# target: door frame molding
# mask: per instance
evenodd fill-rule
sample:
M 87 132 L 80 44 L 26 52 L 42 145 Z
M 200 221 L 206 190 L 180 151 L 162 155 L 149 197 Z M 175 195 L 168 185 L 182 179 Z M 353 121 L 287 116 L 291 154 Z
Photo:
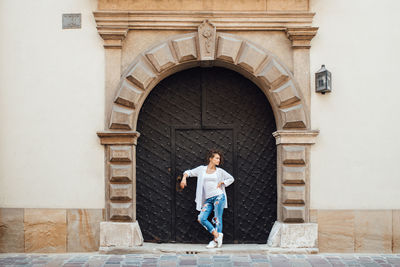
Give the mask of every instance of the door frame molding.
M 211 22 L 205 20 L 198 28 L 197 32 L 175 35 L 162 42 L 153 45 L 137 56 L 121 76 L 111 108 L 106 119 L 106 130 L 97 133 L 105 149 L 105 185 L 106 219 L 110 221 L 129 222 L 136 222 L 136 145 L 139 134 L 136 129 L 140 109 L 152 89 L 164 78 L 182 70 L 199 66 L 203 67 L 216 66 L 227 68 L 239 73 L 255 83 L 266 95 L 274 113 L 277 130 L 274 134 L 277 146 L 277 210 L 278 222 L 309 222 L 310 199 L 309 194 L 310 172 L 310 149 L 320 131 L 311 129 L 309 99 L 309 82 L 304 83 L 304 76 L 301 80 L 302 88 L 287 67 L 271 52 L 249 40 L 236 35 L 219 32 Z M 292 41 L 296 52 L 302 53 L 310 47 L 304 46 L 296 46 L 299 35 L 303 31 L 304 42 L 310 41 L 316 32 L 316 28 L 308 27 L 300 31 L 292 30 L 288 36 Z M 294 74 L 300 70 L 294 61 Z M 106 64 L 106 69 L 113 66 Z M 305 89 L 304 84 L 308 85 Z

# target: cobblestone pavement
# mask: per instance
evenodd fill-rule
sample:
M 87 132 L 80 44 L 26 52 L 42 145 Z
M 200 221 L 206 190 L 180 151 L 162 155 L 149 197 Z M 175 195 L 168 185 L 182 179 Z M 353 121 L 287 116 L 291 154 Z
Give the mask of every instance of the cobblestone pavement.
M 138 254 L 116 255 L 104 255 L 95 253 L 87 254 L 0 254 L 0 266 L 63 266 L 67 267 L 86 266 L 141 266 L 145 267 L 158 266 L 202 266 L 206 267 L 217 266 L 225 267 L 226 266 L 277 266 L 282 267 L 297 266 L 301 267 L 312 266 L 319 266 L 323 267 L 332 266 L 364 266 L 368 267 L 379 266 L 400 266 L 400 254 L 329 254 L 307 255 L 269 254 L 271 255 L 259 254 L 236 254 L 216 255 L 198 254 L 194 255 L 178 254 Z

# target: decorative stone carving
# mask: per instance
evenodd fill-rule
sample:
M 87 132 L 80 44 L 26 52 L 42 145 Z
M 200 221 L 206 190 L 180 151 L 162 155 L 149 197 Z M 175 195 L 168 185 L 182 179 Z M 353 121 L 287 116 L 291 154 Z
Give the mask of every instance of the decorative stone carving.
M 251 73 L 255 73 L 258 68 L 264 61 L 267 57 L 267 54 L 263 52 L 263 51 L 251 44 L 247 42 L 245 42 L 243 46 L 243 49 L 239 57 L 238 64 L 240 66 L 241 66 Z
M 197 52 L 195 36 L 194 35 L 192 36 L 184 37 L 172 40 L 172 44 L 173 46 L 179 62 L 184 62 L 190 60 L 197 59 Z
M 273 95 L 279 107 L 280 107 L 295 103 L 300 101 L 300 97 L 292 81 L 289 81 L 289 82 L 272 91 L 272 96 Z
M 214 60 L 215 56 L 215 47 L 216 29 L 214 25 L 207 20 L 205 20 L 198 28 L 199 51 L 200 53 L 200 60 Z
M 302 104 L 298 104 L 300 105 L 293 106 L 288 108 L 280 109 L 282 115 L 283 123 L 283 128 L 306 128 L 306 117 Z
M 115 103 L 125 106 L 129 108 L 135 109 L 135 105 L 137 102 L 139 98 L 142 93 L 142 91 L 130 82 L 126 80 L 122 82 L 122 84 L 119 92 L 115 99 Z
M 305 220 L 305 207 L 304 205 L 298 206 L 283 205 L 282 209 L 282 213 L 283 221 L 286 222 L 304 222 Z
M 111 116 L 110 128 L 113 129 L 122 129 L 131 130 L 132 128 L 132 118 L 133 120 L 134 111 L 131 109 L 120 107 L 116 105 L 113 105 Z
M 110 151 L 110 156 L 109 161 L 112 162 L 131 162 L 132 160 L 132 155 L 130 146 L 111 146 L 109 147 Z
M 125 38 L 128 32 L 128 28 L 127 27 L 125 28 L 117 28 L 109 29 L 111 28 L 102 29 L 98 29 L 98 31 L 99 35 L 103 38 L 104 42 L 104 47 L 107 49 L 122 49 L 122 42 Z
M 132 200 L 132 184 L 110 184 L 110 199 L 113 200 Z
M 284 145 L 282 148 L 282 160 L 284 164 L 305 164 L 306 161 L 305 156 L 305 147 L 303 146 L 288 146 Z
M 111 202 L 110 205 L 110 219 L 113 220 L 132 220 L 133 216 L 133 209 L 132 204 L 131 202 L 127 203 L 115 203 Z
M 219 59 L 233 63 L 235 63 L 236 62 L 239 51 L 242 44 L 242 40 L 236 39 L 232 37 L 224 35 L 219 35 L 218 39 L 217 52 L 217 59 Z
M 271 58 L 263 69 L 257 76 L 258 77 L 266 83 L 268 87 L 273 88 L 275 87 L 275 85 L 279 84 L 283 81 L 289 78 L 287 73 L 282 66 L 278 63 L 277 63 L 275 59 Z
M 154 48 L 148 52 L 146 54 L 147 57 L 152 64 L 157 70 L 159 72 L 161 72 L 170 67 L 176 64 L 175 58 L 173 56 L 169 47 L 168 43 L 164 43 Z
M 132 166 L 130 165 L 118 165 L 110 164 L 110 181 L 113 182 L 131 182 L 132 180 Z
M 136 63 L 136 65 L 132 67 L 126 78 L 130 81 L 138 86 L 142 89 L 145 90 L 150 83 L 156 78 L 156 76 L 148 67 L 147 68 L 143 62 L 140 61 Z
M 305 186 L 301 185 L 300 186 L 296 185 L 295 186 L 291 185 L 283 185 L 282 188 L 282 202 L 285 204 L 304 204 L 305 202 Z
M 305 183 L 305 167 L 291 167 L 283 166 L 282 179 L 282 183 L 286 183 L 303 184 Z

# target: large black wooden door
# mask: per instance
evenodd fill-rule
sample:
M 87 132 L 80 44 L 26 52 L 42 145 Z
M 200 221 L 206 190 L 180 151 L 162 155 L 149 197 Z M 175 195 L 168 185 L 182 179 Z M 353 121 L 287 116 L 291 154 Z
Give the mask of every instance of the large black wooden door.
M 154 88 L 146 100 L 139 115 L 138 130 L 141 134 L 137 147 L 137 216 L 145 241 L 162 242 L 180 242 L 203 243 L 210 241 L 210 236 L 197 221 L 198 212 L 195 207 L 196 178 L 188 178 L 188 187 L 182 192 L 176 192 L 176 178 L 185 170 L 205 163 L 205 154 L 210 147 L 222 150 L 225 156 L 225 164 L 221 166 L 235 177 L 235 182 L 227 188 L 228 200 L 228 209 L 224 210 L 223 230 L 225 243 L 265 243 L 273 223 L 276 219 L 276 146 L 272 133 L 275 129 L 275 122 L 271 108 L 264 94 L 251 82 L 235 72 L 220 68 L 195 68 L 178 73 L 165 79 Z

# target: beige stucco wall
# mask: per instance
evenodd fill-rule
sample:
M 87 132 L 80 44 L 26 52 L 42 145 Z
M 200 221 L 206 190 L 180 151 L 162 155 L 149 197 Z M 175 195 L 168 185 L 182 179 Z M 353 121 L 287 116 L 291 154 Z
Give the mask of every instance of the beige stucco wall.
M 324 95 L 312 93 L 312 127 L 321 131 L 318 139 L 311 152 L 311 209 L 391 209 L 400 208 L 399 194 L 400 180 L 398 151 L 400 150 L 400 133 L 398 101 L 400 95 L 398 74 L 399 72 L 400 52 L 398 48 L 400 41 L 400 19 L 398 13 L 400 2 L 396 0 L 375 1 L 371 0 L 313 0 L 309 8 L 316 13 L 314 25 L 320 27 L 317 36 L 312 40 L 311 59 L 311 73 L 315 73 L 323 63 L 333 74 L 333 93 Z
M 95 132 L 104 128 L 104 51 L 101 39 L 98 34 L 92 12 L 97 8 L 97 0 L 65 0 L 61 1 L 41 0 L 34 1 L 26 0 L 1 0 L 0 5 L 0 116 L 1 127 L 0 134 L 0 207 L 27 207 L 104 208 L 104 152 Z M 82 13 L 82 29 L 62 30 L 62 13 Z
M 0 121 L 0 207 L 87 208 L 104 208 L 104 152 L 95 133 L 104 128 L 104 51 L 102 39 L 98 36 L 92 13 L 97 7 L 97 0 L 36 1 L 22 0 L 1 0 L 0 5 Z M 376 1 L 368 0 L 312 0 L 310 6 L 311 11 L 317 12 L 313 25 L 321 27 L 312 42 L 311 55 L 311 75 L 324 63 L 333 74 L 333 93 L 325 95 L 312 93 L 312 128 L 322 131 L 311 152 L 311 209 L 400 209 L 400 203 L 397 196 L 400 185 L 400 175 L 397 171 L 400 129 L 396 121 L 399 112 L 396 106 L 400 93 L 397 87 L 397 73 L 400 56 L 396 45 L 400 42 L 400 20 L 396 12 L 400 7 L 400 3 L 395 0 Z M 277 45 L 285 36 L 281 33 L 259 37 L 254 36 L 260 32 L 246 33 L 231 32 L 263 45 L 277 55 L 292 70 L 293 58 L 288 52 L 290 43 L 286 38 L 284 47 Z M 125 41 L 127 47 L 123 49 L 122 65 L 124 70 L 136 55 L 125 53 L 129 45 L 136 45 L 138 53 L 147 48 L 145 42 L 162 40 L 166 33 L 177 34 L 171 31 L 156 35 L 141 31 L 141 39 L 134 33 L 130 33 Z M 75 12 L 83 14 L 82 30 L 61 30 L 61 14 Z

